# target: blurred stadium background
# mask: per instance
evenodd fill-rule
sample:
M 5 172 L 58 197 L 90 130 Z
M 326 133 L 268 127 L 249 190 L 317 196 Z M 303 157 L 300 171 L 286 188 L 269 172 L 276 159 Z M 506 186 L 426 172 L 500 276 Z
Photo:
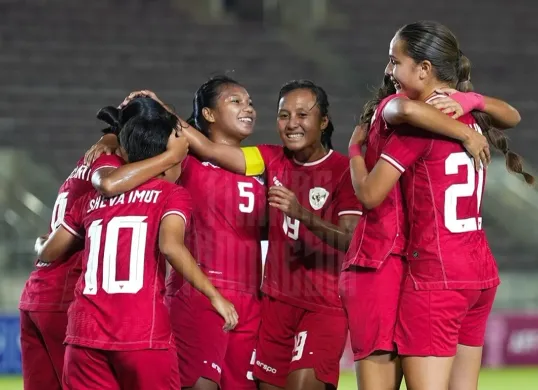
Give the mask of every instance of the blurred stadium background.
M 334 145 L 344 152 L 361 106 L 382 77 L 387 60 L 388 44 L 398 26 L 420 19 L 435 19 L 449 26 L 459 38 L 463 50 L 473 63 L 473 81 L 477 91 L 506 99 L 521 111 L 523 121 L 513 136 L 512 148 L 524 155 L 531 166 L 538 167 L 538 154 L 533 153 L 538 144 L 538 100 L 535 89 L 538 84 L 537 2 L 521 0 L 453 0 L 449 2 L 414 0 L 189 0 L 0 0 L 0 161 L 0 390 L 21 389 L 17 307 L 20 292 L 33 263 L 34 238 L 46 230 L 58 187 L 86 149 L 100 137 L 95 114 L 101 106 L 118 104 L 133 89 L 153 89 L 187 118 L 195 89 L 211 75 L 226 72 L 246 85 L 258 109 L 258 125 L 250 143 L 279 142 L 273 126 L 279 86 L 292 78 L 311 78 L 328 91 L 335 125 Z M 502 157 L 491 165 L 484 205 L 484 223 L 502 273 L 502 283 L 488 330 L 480 390 L 538 389 L 538 193 L 505 173 Z M 355 389 L 353 373 L 343 375 L 341 389 Z M 353 367 L 349 354 L 341 362 L 345 371 Z

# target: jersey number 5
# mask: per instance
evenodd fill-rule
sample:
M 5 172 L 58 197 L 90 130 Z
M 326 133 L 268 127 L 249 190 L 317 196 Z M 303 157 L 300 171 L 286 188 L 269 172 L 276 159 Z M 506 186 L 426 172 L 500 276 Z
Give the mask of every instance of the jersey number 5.
M 447 229 L 453 233 L 462 233 L 480 230 L 482 226 L 482 220 L 480 213 L 484 184 L 484 169 L 480 169 L 476 175 L 475 168 L 472 160 L 466 152 L 459 152 L 450 154 L 445 162 L 445 175 L 452 175 L 457 174 L 460 166 L 467 166 L 467 181 L 462 184 L 453 184 L 445 191 L 444 216 L 444 222 Z M 476 203 L 477 205 L 476 216 L 462 219 L 458 219 L 457 214 L 457 207 L 458 199 L 472 197 L 476 194 Z
M 112 218 L 108 223 L 104 242 L 102 287 L 104 291 L 110 294 L 122 293 L 133 294 L 141 290 L 143 286 L 145 250 L 147 231 L 147 223 L 143 221 L 148 217 L 142 216 L 123 216 Z M 90 247 L 86 271 L 84 276 L 85 282 L 84 295 L 95 295 L 97 291 L 97 278 L 98 264 L 102 239 L 102 220 L 96 220 L 90 226 L 87 233 L 90 241 Z M 116 280 L 118 243 L 122 228 L 132 230 L 130 247 L 125 249 L 129 250 L 129 280 Z
M 239 210 L 243 213 L 253 213 L 254 207 L 255 197 L 253 191 L 253 183 L 243 182 L 238 182 L 237 185 L 238 185 L 239 193 L 240 198 L 244 198 L 245 202 L 239 203 Z

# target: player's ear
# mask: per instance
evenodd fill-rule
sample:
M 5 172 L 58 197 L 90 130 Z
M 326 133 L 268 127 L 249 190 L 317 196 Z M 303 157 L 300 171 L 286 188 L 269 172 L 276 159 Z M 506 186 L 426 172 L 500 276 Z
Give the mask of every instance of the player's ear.
M 210 108 L 206 107 L 205 106 L 202 110 L 202 114 L 205 120 L 209 123 L 214 123 L 215 121 L 214 115 L 212 110 Z

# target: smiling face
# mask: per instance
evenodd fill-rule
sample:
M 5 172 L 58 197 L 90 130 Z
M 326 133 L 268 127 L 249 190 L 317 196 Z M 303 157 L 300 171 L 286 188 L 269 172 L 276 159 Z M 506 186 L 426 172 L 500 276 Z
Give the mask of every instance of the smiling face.
M 278 109 L 277 127 L 281 139 L 285 147 L 292 151 L 299 151 L 308 147 L 321 143 L 321 136 L 322 132 L 327 126 L 329 121 L 327 116 L 322 116 L 314 93 L 308 89 L 297 89 L 289 92 L 280 99 Z
M 391 41 L 389 49 L 389 62 L 385 70 L 385 74 L 389 75 L 398 93 L 403 93 L 411 99 L 417 99 L 420 95 L 425 86 L 423 77 L 421 64 L 417 64 L 411 57 L 406 54 L 405 45 L 407 44 L 396 35 Z
M 207 121 L 212 125 L 216 125 L 220 131 L 230 136 L 242 139 L 247 137 L 252 134 L 256 118 L 256 111 L 253 106 L 251 98 L 245 88 L 239 85 L 232 84 L 222 86 L 214 108 L 203 107 L 202 113 Z

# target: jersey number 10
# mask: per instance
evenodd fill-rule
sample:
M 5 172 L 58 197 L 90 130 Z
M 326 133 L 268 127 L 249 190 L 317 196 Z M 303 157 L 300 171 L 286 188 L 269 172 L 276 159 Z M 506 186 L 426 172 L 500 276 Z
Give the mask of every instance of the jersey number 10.
M 106 233 L 104 243 L 102 289 L 109 294 L 123 293 L 132 294 L 136 293 L 143 288 L 145 252 L 147 228 L 146 216 L 119 216 L 111 219 L 106 226 Z M 90 247 L 86 271 L 84 276 L 85 286 L 83 293 L 87 295 L 97 295 L 97 276 L 99 256 L 101 247 L 103 226 L 101 219 L 93 222 L 88 229 L 88 235 L 90 242 Z M 118 242 L 121 229 L 130 229 L 132 233 L 130 245 L 129 252 L 129 280 L 116 280 Z

